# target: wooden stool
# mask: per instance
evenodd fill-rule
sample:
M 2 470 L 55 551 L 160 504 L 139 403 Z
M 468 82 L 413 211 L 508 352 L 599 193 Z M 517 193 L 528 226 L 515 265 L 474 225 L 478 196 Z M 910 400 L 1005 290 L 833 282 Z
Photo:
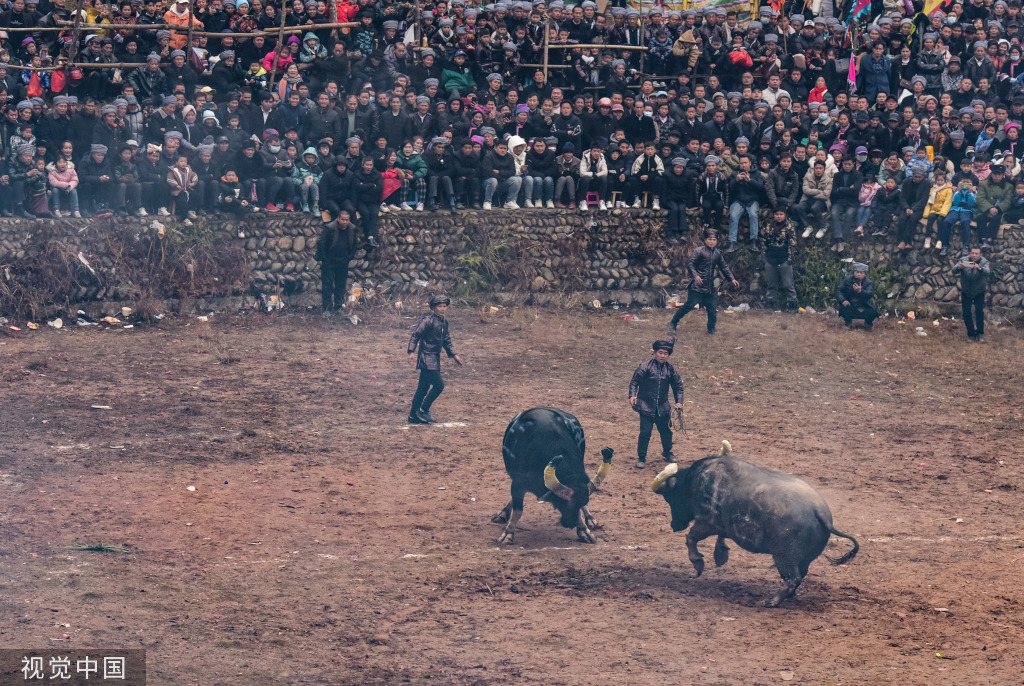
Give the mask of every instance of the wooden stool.
M 649 192 L 643 190 L 642 195 L 642 207 L 646 208 L 649 204 Z
M 610 195 L 610 201 L 613 208 L 619 200 L 621 193 L 620 191 L 612 191 Z

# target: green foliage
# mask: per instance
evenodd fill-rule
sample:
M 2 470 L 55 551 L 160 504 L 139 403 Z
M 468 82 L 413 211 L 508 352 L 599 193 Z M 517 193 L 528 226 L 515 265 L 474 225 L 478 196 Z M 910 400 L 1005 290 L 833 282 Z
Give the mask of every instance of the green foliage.
M 501 275 L 505 254 L 507 250 L 506 246 L 502 241 L 483 240 L 469 251 L 457 256 L 456 272 L 459 278 L 454 290 L 454 295 L 461 298 L 499 289 L 501 285 Z
M 793 258 L 794 279 L 799 302 L 819 310 L 834 305 L 834 292 L 842 277 L 844 265 L 835 252 L 821 246 L 811 246 L 796 252 Z

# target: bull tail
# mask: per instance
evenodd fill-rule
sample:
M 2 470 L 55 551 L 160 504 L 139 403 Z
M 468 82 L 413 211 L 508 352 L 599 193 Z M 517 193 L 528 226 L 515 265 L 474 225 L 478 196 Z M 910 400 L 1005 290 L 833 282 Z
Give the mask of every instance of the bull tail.
M 828 558 L 833 565 L 842 565 L 853 559 L 859 551 L 859 543 L 853 536 L 846 534 L 837 530 L 828 523 L 819 519 L 824 527 L 833 535 L 847 539 L 853 542 L 853 547 L 851 551 L 839 558 L 835 560 Z

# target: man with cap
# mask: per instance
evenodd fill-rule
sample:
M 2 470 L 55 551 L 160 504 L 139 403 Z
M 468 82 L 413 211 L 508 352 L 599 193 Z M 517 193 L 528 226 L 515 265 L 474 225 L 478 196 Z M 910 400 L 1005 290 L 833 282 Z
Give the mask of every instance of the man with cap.
M 98 216 L 111 213 L 114 208 L 123 208 L 125 199 L 125 186 L 115 178 L 112 161 L 106 146 L 99 144 L 92 144 L 89 155 L 80 162 L 76 168 L 81 186 L 84 209 Z
M 435 212 L 438 208 L 439 195 L 442 191 L 449 201 L 449 208 L 451 212 L 455 212 L 456 198 L 452 178 L 455 171 L 455 164 L 453 154 L 447 150 L 448 138 L 439 135 L 430 140 L 429 148 L 423 153 L 422 158 L 427 168 L 428 200 L 428 210 Z
M 872 302 L 875 290 L 874 284 L 867 275 L 868 265 L 856 261 L 852 265 L 852 274 L 845 274 L 836 291 L 836 298 L 838 302 L 839 315 L 844 321 L 846 327 L 851 328 L 853 320 L 864 320 L 866 330 L 871 331 L 874 321 L 879 315 Z
M 146 66 L 137 68 L 128 75 L 127 81 L 135 90 L 136 96 L 140 98 L 158 98 L 169 91 L 166 75 L 160 67 L 160 56 L 155 52 L 149 54 L 146 58 Z
M 901 183 L 900 192 L 900 203 L 899 222 L 900 242 L 896 249 L 903 250 L 910 250 L 913 246 L 914 237 L 928 201 L 931 190 L 931 183 L 928 179 L 928 170 L 924 163 L 916 160 L 910 163 L 911 177 L 906 179 Z
M 674 333 L 680 320 L 699 304 L 707 311 L 707 334 L 714 334 L 716 329 L 717 315 L 717 299 L 714 281 L 716 269 L 737 289 L 740 285 L 733 274 L 723 255 L 717 248 L 718 231 L 706 227 L 704 234 L 704 244 L 691 251 L 687 263 L 687 269 L 692 279 L 688 287 L 688 298 L 686 303 L 677 309 L 670 323 L 670 328 Z
M 461 357 L 455 352 L 449 330 L 449 324 L 446 318 L 451 299 L 443 293 L 434 293 L 428 302 L 432 313 L 423 317 L 412 334 L 407 349 L 409 362 L 420 370 L 419 382 L 412 403 L 408 419 L 409 424 L 427 424 L 436 422 L 430 411 L 431 406 L 444 389 L 444 382 L 441 376 L 440 355 L 442 349 L 459 366 L 464 365 Z
M 986 249 L 990 248 L 996 236 L 1004 214 L 1009 208 L 1014 185 L 1006 180 L 1005 167 L 999 163 L 990 167 L 990 176 L 980 182 L 977 198 L 977 210 L 975 217 L 978 234 L 982 241 L 982 247 Z
M 177 105 L 177 99 L 173 96 L 165 96 L 161 101 L 161 106 L 150 116 L 147 126 L 147 141 L 162 145 L 168 132 L 175 131 L 181 132 L 184 126 L 183 122 L 176 113 Z
M 684 387 L 681 377 L 668 360 L 673 351 L 675 338 L 655 341 L 652 345 L 653 357 L 639 365 L 633 374 L 629 387 L 629 401 L 632 409 L 640 415 L 640 430 L 638 438 L 636 468 L 643 469 L 646 465 L 646 456 L 653 429 L 657 426 L 662 445 L 662 455 L 667 463 L 677 462 L 672 450 L 671 414 L 673 407 L 670 403 L 670 389 L 675 410 L 682 411 L 684 399 Z

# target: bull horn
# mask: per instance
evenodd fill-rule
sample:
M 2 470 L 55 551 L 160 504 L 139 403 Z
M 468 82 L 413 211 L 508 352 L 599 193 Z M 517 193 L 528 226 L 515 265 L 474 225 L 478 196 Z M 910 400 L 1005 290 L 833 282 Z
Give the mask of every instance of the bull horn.
M 678 471 L 678 465 L 675 463 L 670 464 L 656 476 L 651 485 L 652 491 L 656 493 L 660 492 L 670 478 L 676 475 Z
M 607 477 L 610 471 L 610 465 L 614 452 L 611 448 L 607 447 L 602 450 L 602 462 L 594 478 L 590 481 L 589 486 L 590 494 L 598 490 L 600 485 Z
M 572 500 L 574 495 L 573 489 L 560 483 L 557 478 L 553 460 L 544 468 L 544 483 L 546 488 L 559 497 L 568 500 Z
M 732 451 L 731 443 L 727 440 L 723 440 L 721 450 L 720 448 L 719 456 L 726 456 L 731 455 Z

